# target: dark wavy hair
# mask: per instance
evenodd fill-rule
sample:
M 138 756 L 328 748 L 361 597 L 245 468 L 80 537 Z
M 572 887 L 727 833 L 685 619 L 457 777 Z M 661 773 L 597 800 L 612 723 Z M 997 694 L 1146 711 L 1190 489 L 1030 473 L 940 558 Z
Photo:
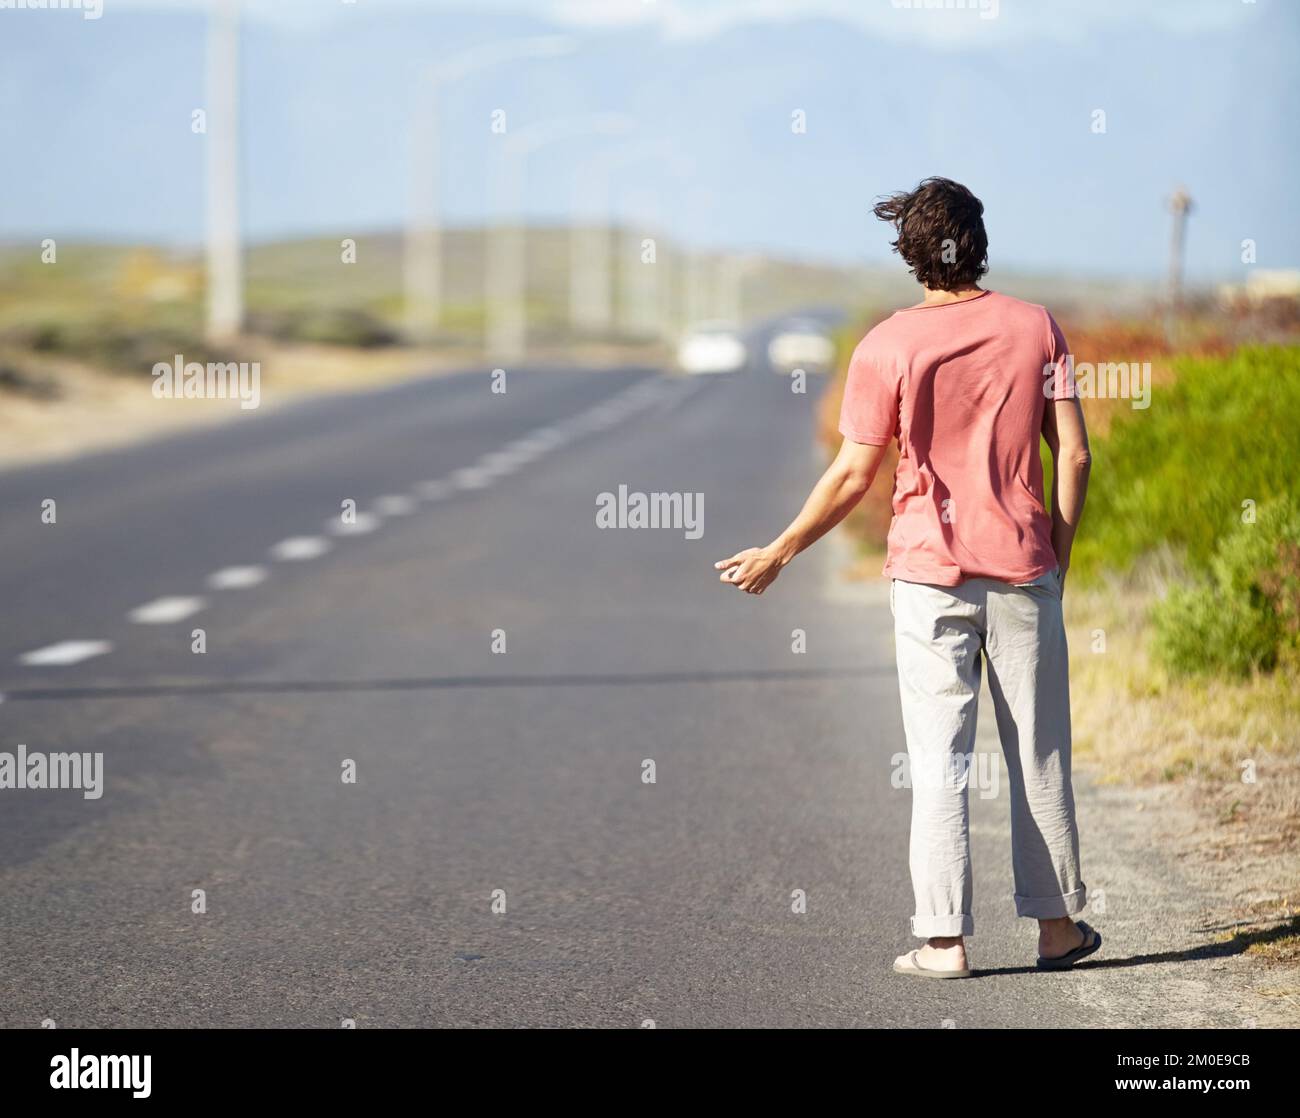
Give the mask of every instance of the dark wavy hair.
M 874 206 L 874 216 L 892 224 L 899 236 L 892 244 L 921 285 L 933 290 L 950 290 L 975 283 L 988 271 L 987 237 L 982 217 L 984 205 L 967 187 L 946 178 L 932 177 L 921 182 L 914 191 L 891 195 Z

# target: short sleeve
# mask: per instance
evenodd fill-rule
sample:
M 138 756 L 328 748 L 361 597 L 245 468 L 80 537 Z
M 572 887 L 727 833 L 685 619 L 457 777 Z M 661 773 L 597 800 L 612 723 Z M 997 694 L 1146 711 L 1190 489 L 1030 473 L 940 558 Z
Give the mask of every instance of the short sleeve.
M 843 436 L 854 442 L 876 446 L 885 445 L 897 437 L 899 429 L 899 413 L 901 393 L 901 377 L 896 361 L 884 359 L 869 334 L 856 348 L 850 362 L 840 413 L 838 429 Z
M 1044 384 L 1044 396 L 1048 399 L 1071 399 L 1076 393 L 1073 372 L 1073 363 L 1069 353 L 1067 342 L 1058 324 L 1049 312 L 1044 311 L 1049 329 L 1047 344 L 1047 360 L 1043 368 Z

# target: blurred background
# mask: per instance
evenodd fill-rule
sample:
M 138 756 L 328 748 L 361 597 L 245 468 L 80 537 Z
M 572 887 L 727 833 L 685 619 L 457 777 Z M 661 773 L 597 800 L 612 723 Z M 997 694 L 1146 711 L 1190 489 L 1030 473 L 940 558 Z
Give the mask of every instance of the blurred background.
M 701 322 L 741 331 L 791 312 L 858 328 L 913 295 L 869 206 L 876 196 L 940 173 L 967 183 L 986 201 L 995 286 L 1051 305 L 1061 319 L 1151 324 L 1172 341 L 1160 309 L 1176 284 L 1198 319 L 1186 329 L 1231 343 L 1288 332 L 1299 282 L 1300 232 L 1293 218 L 1296 9 L 1287 3 L 980 3 L 935 9 L 893 1 L 531 0 L 485 3 L 305 0 L 113 0 L 99 8 L 6 12 L 0 31 L 7 201 L 0 216 L 0 423 L 28 421 L 8 457 L 40 451 L 47 404 L 93 390 L 101 417 L 116 376 L 133 377 L 159 351 L 225 358 L 254 349 L 280 392 L 396 375 L 415 364 L 670 357 Z M 693 360 L 725 359 L 705 346 Z
M 1102 780 L 1189 788 L 1207 825 L 1198 842 L 1258 881 L 1247 912 L 1291 911 L 1300 815 L 1300 515 L 1292 495 L 1300 461 L 1300 226 L 1297 219 L 1300 6 L 1281 0 L 981 0 L 938 7 L 896 0 L 136 0 L 88 1 L 52 10 L 0 10 L 0 460 L 13 470 L 243 415 L 230 400 L 161 407 L 147 390 L 157 361 L 258 361 L 264 407 L 465 370 L 648 370 L 718 383 L 808 374 L 818 401 L 805 443 L 822 459 L 834 452 L 840 386 L 849 353 L 867 328 L 920 295 L 870 211 L 873 200 L 936 174 L 962 181 L 984 200 L 993 288 L 1050 307 L 1079 362 L 1149 369 L 1149 408 L 1127 398 L 1085 400 L 1096 463 L 1069 594 L 1079 756 Z M 845 578 L 875 578 L 890 517 L 888 484 L 879 484 L 846 526 Z M 1300 953 L 1295 934 L 1261 941 L 1260 951 Z M 795 510 L 772 510 L 772 533 Z M 1243 780 L 1263 763 L 1271 779 Z

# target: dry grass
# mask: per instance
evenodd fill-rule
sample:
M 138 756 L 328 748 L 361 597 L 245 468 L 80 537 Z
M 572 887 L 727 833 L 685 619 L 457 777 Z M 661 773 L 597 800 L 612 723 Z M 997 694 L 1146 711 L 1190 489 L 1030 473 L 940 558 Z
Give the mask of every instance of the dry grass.
M 1300 965 L 1300 789 L 1300 679 L 1281 671 L 1244 680 L 1172 678 L 1150 657 L 1146 616 L 1173 564 L 1149 565 L 1145 579 L 1066 589 L 1066 613 L 1071 645 L 1071 677 L 1076 767 L 1102 782 L 1130 784 L 1171 783 L 1187 824 L 1167 840 L 1175 857 L 1209 875 L 1225 899 L 1217 912 L 1238 922 L 1227 936 L 1246 956 L 1291 968 Z M 1294 1003 L 1300 989 L 1278 989 L 1277 996 Z
M 1066 611 L 1071 643 L 1072 703 L 1076 765 L 1100 781 L 1129 784 L 1176 783 L 1192 823 L 1178 854 L 1206 865 L 1237 899 L 1231 910 L 1255 930 L 1245 953 L 1285 964 L 1300 963 L 1300 926 L 1294 917 L 1300 889 L 1300 682 L 1293 673 L 1278 672 L 1241 681 L 1216 679 L 1172 680 L 1149 656 L 1147 613 L 1165 577 L 1153 562 L 1144 583 L 1134 580 L 1066 591 Z
M 1067 595 L 1067 624 L 1070 629 L 1075 736 L 1080 756 L 1100 768 L 1104 779 L 1140 783 L 1190 776 L 1218 783 L 1242 784 L 1254 765 L 1255 789 L 1268 785 L 1268 775 L 1300 764 L 1300 682 L 1290 673 L 1259 674 L 1245 681 L 1212 678 L 1174 679 L 1150 655 L 1148 611 L 1173 575 L 1172 562 L 1155 560 L 1138 576 L 1101 582 L 1091 587 L 1070 586 Z M 1294 813 L 1300 810 L 1300 799 L 1284 804 Z
M 1280 919 L 1246 919 L 1214 937 L 1217 942 L 1235 946 L 1240 953 L 1269 963 L 1300 964 L 1300 916 L 1293 913 Z M 1260 991 L 1264 996 L 1293 997 L 1300 994 L 1300 988 L 1291 987 Z
M 1252 942 L 1245 949 L 1245 954 L 1272 962 L 1288 963 L 1292 964 L 1300 963 L 1300 919 L 1291 921 L 1291 926 L 1294 930 L 1284 935 Z

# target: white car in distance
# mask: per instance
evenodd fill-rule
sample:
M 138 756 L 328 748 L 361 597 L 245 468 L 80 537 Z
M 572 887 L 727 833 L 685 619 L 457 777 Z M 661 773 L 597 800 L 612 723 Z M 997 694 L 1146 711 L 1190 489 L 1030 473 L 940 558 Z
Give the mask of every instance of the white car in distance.
M 770 339 L 767 350 L 768 361 L 775 371 L 784 372 L 798 368 L 814 372 L 826 371 L 834 364 L 835 348 L 832 341 L 816 322 L 799 320 L 784 324 Z
M 748 360 L 748 350 L 736 327 L 727 323 L 711 322 L 697 325 L 684 335 L 677 348 L 676 362 L 679 369 L 686 374 L 700 374 L 733 372 L 744 368 Z

